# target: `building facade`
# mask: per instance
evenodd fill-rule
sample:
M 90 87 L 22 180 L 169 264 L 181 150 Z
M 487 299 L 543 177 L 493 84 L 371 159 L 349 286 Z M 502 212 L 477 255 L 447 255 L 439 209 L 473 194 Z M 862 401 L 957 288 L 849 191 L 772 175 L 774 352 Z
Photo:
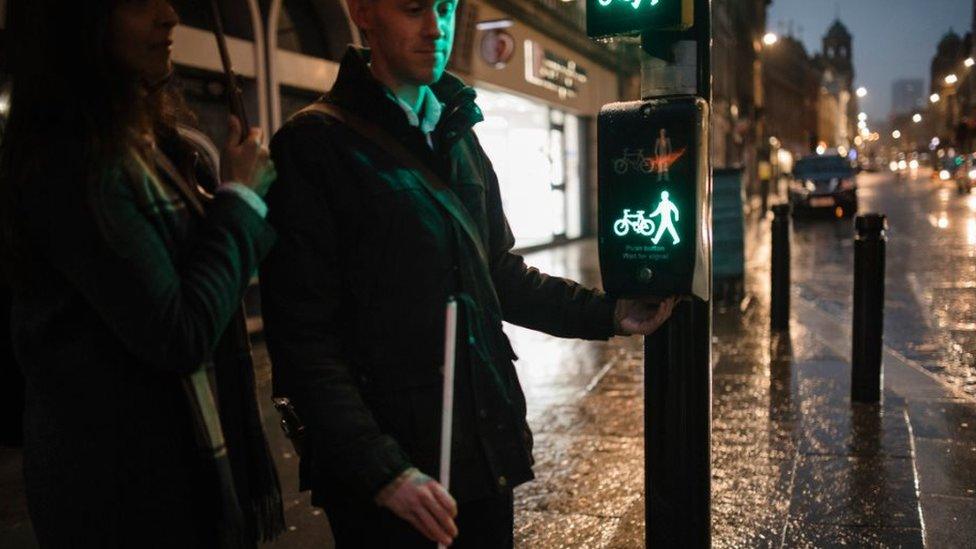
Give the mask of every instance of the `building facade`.
M 853 63 L 853 37 L 843 23 L 836 19 L 822 39 L 823 50 L 816 56 L 816 61 L 821 68 L 823 73 L 820 96 L 818 134 L 821 144 L 829 148 L 842 147 L 850 149 L 855 133 L 858 104 L 853 88 L 855 73 Z
M 765 117 L 770 141 L 794 157 L 800 157 L 813 153 L 820 140 L 818 110 L 823 72 L 808 54 L 801 41 L 791 36 L 780 37 L 775 45 L 765 48 L 763 54 L 763 81 L 766 103 Z
M 766 24 L 766 10 L 771 0 L 715 0 L 712 4 L 713 35 L 712 58 L 713 90 L 712 117 L 712 160 L 715 168 L 742 168 L 746 190 L 749 195 L 759 194 L 758 162 L 761 155 L 767 153 L 765 145 L 768 135 L 764 122 L 763 68 L 761 55 Z

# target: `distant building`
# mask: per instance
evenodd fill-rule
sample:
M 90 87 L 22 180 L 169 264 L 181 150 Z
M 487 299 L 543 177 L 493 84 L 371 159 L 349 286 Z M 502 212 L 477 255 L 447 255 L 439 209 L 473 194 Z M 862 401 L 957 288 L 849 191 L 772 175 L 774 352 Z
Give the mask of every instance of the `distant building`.
M 902 79 L 894 82 L 892 89 L 892 102 L 891 115 L 895 116 L 917 112 L 924 109 L 926 100 L 925 97 L 924 81 L 921 79 Z
M 814 150 L 818 142 L 818 110 L 822 71 L 809 55 L 801 41 L 791 36 L 782 37 L 773 47 L 765 48 L 763 54 L 763 81 L 765 100 L 765 115 L 768 137 L 775 143 L 795 156 L 805 156 Z
M 712 53 L 713 91 L 712 118 L 712 159 L 715 167 L 740 167 L 744 169 L 744 180 L 747 193 L 753 195 L 759 192 L 758 171 L 759 150 L 765 140 L 764 119 L 764 96 L 762 88 L 762 66 L 760 56 L 766 25 L 766 10 L 770 0 L 715 0 L 712 4 L 713 44 Z
M 853 92 L 854 77 L 852 36 L 844 24 L 836 19 L 822 40 L 823 50 L 815 59 L 823 72 L 820 94 L 818 137 L 829 147 L 850 147 L 855 133 L 856 116 L 858 111 L 857 100 Z
M 951 29 L 941 39 L 931 63 L 931 81 L 930 94 L 938 94 L 938 101 L 930 104 L 929 114 L 933 119 L 932 129 L 941 142 L 965 148 L 972 148 L 972 144 L 976 122 L 976 78 L 966 66 L 966 60 L 973 55 L 973 36 L 971 32 L 962 37 Z

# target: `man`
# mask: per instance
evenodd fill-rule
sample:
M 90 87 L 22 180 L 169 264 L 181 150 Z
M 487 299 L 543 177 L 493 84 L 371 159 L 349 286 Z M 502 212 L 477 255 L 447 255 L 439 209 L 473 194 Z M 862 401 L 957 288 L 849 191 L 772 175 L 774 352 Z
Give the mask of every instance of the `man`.
M 657 304 L 612 299 L 567 280 L 545 276 L 509 251 L 515 242 L 504 216 L 497 179 L 471 128 L 482 119 L 473 90 L 445 71 L 454 35 L 455 0 L 352 0 L 350 14 L 371 45 L 370 51 L 351 48 L 343 58 L 335 86 L 320 100 L 379 127 L 447 185 L 463 211 L 457 214 L 435 198 L 400 155 L 346 123 L 314 110 L 297 115 L 273 138 L 272 151 L 280 182 L 267 198 L 280 242 L 262 269 L 262 302 L 277 394 L 291 397 L 308 430 L 301 466 L 303 486 L 312 490 L 312 504 L 325 508 L 338 547 L 428 547 L 433 541 L 460 546 L 505 547 L 512 546 L 512 487 L 532 479 L 531 436 L 525 421 L 525 401 L 511 360 L 516 358 L 502 330 L 502 319 L 559 336 L 605 339 L 615 334 L 650 334 L 670 315 L 673 299 Z M 462 295 L 456 379 L 451 494 L 430 477 L 438 474 L 444 308 L 449 295 Z

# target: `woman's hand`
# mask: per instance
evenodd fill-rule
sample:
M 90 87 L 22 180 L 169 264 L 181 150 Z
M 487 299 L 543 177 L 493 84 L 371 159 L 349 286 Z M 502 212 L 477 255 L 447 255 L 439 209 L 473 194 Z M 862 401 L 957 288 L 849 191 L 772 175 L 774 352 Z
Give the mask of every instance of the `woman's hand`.
M 265 195 L 276 177 L 275 171 L 267 147 L 261 145 L 262 131 L 257 128 L 250 128 L 247 138 L 241 143 L 242 125 L 236 116 L 230 114 L 228 138 L 223 151 L 221 163 L 222 171 L 221 177 L 224 182 L 238 182 L 248 187 L 261 197 Z
M 617 301 L 614 316 L 614 321 L 617 335 L 650 335 L 660 327 L 670 316 L 678 298 L 673 296 L 662 300 L 650 299 L 621 299 Z
M 452 496 L 435 480 L 412 467 L 402 474 L 388 486 L 382 490 L 377 498 L 377 503 L 389 509 L 400 518 L 407 521 L 417 530 L 431 540 L 447 546 L 451 544 L 459 532 L 453 520 L 457 513 L 457 505 Z

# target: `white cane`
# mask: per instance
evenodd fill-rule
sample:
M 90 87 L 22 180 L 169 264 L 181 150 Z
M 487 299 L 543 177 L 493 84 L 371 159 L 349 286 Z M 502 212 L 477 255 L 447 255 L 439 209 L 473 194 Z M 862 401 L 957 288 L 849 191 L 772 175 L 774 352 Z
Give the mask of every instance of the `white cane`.
M 440 460 L 440 483 L 447 492 L 450 488 L 450 476 L 453 412 L 456 339 L 457 331 L 457 313 L 458 307 L 456 299 L 452 296 L 448 300 L 446 307 L 446 312 L 444 353 L 442 415 Z M 444 545 L 438 543 L 438 549 L 444 549 Z

